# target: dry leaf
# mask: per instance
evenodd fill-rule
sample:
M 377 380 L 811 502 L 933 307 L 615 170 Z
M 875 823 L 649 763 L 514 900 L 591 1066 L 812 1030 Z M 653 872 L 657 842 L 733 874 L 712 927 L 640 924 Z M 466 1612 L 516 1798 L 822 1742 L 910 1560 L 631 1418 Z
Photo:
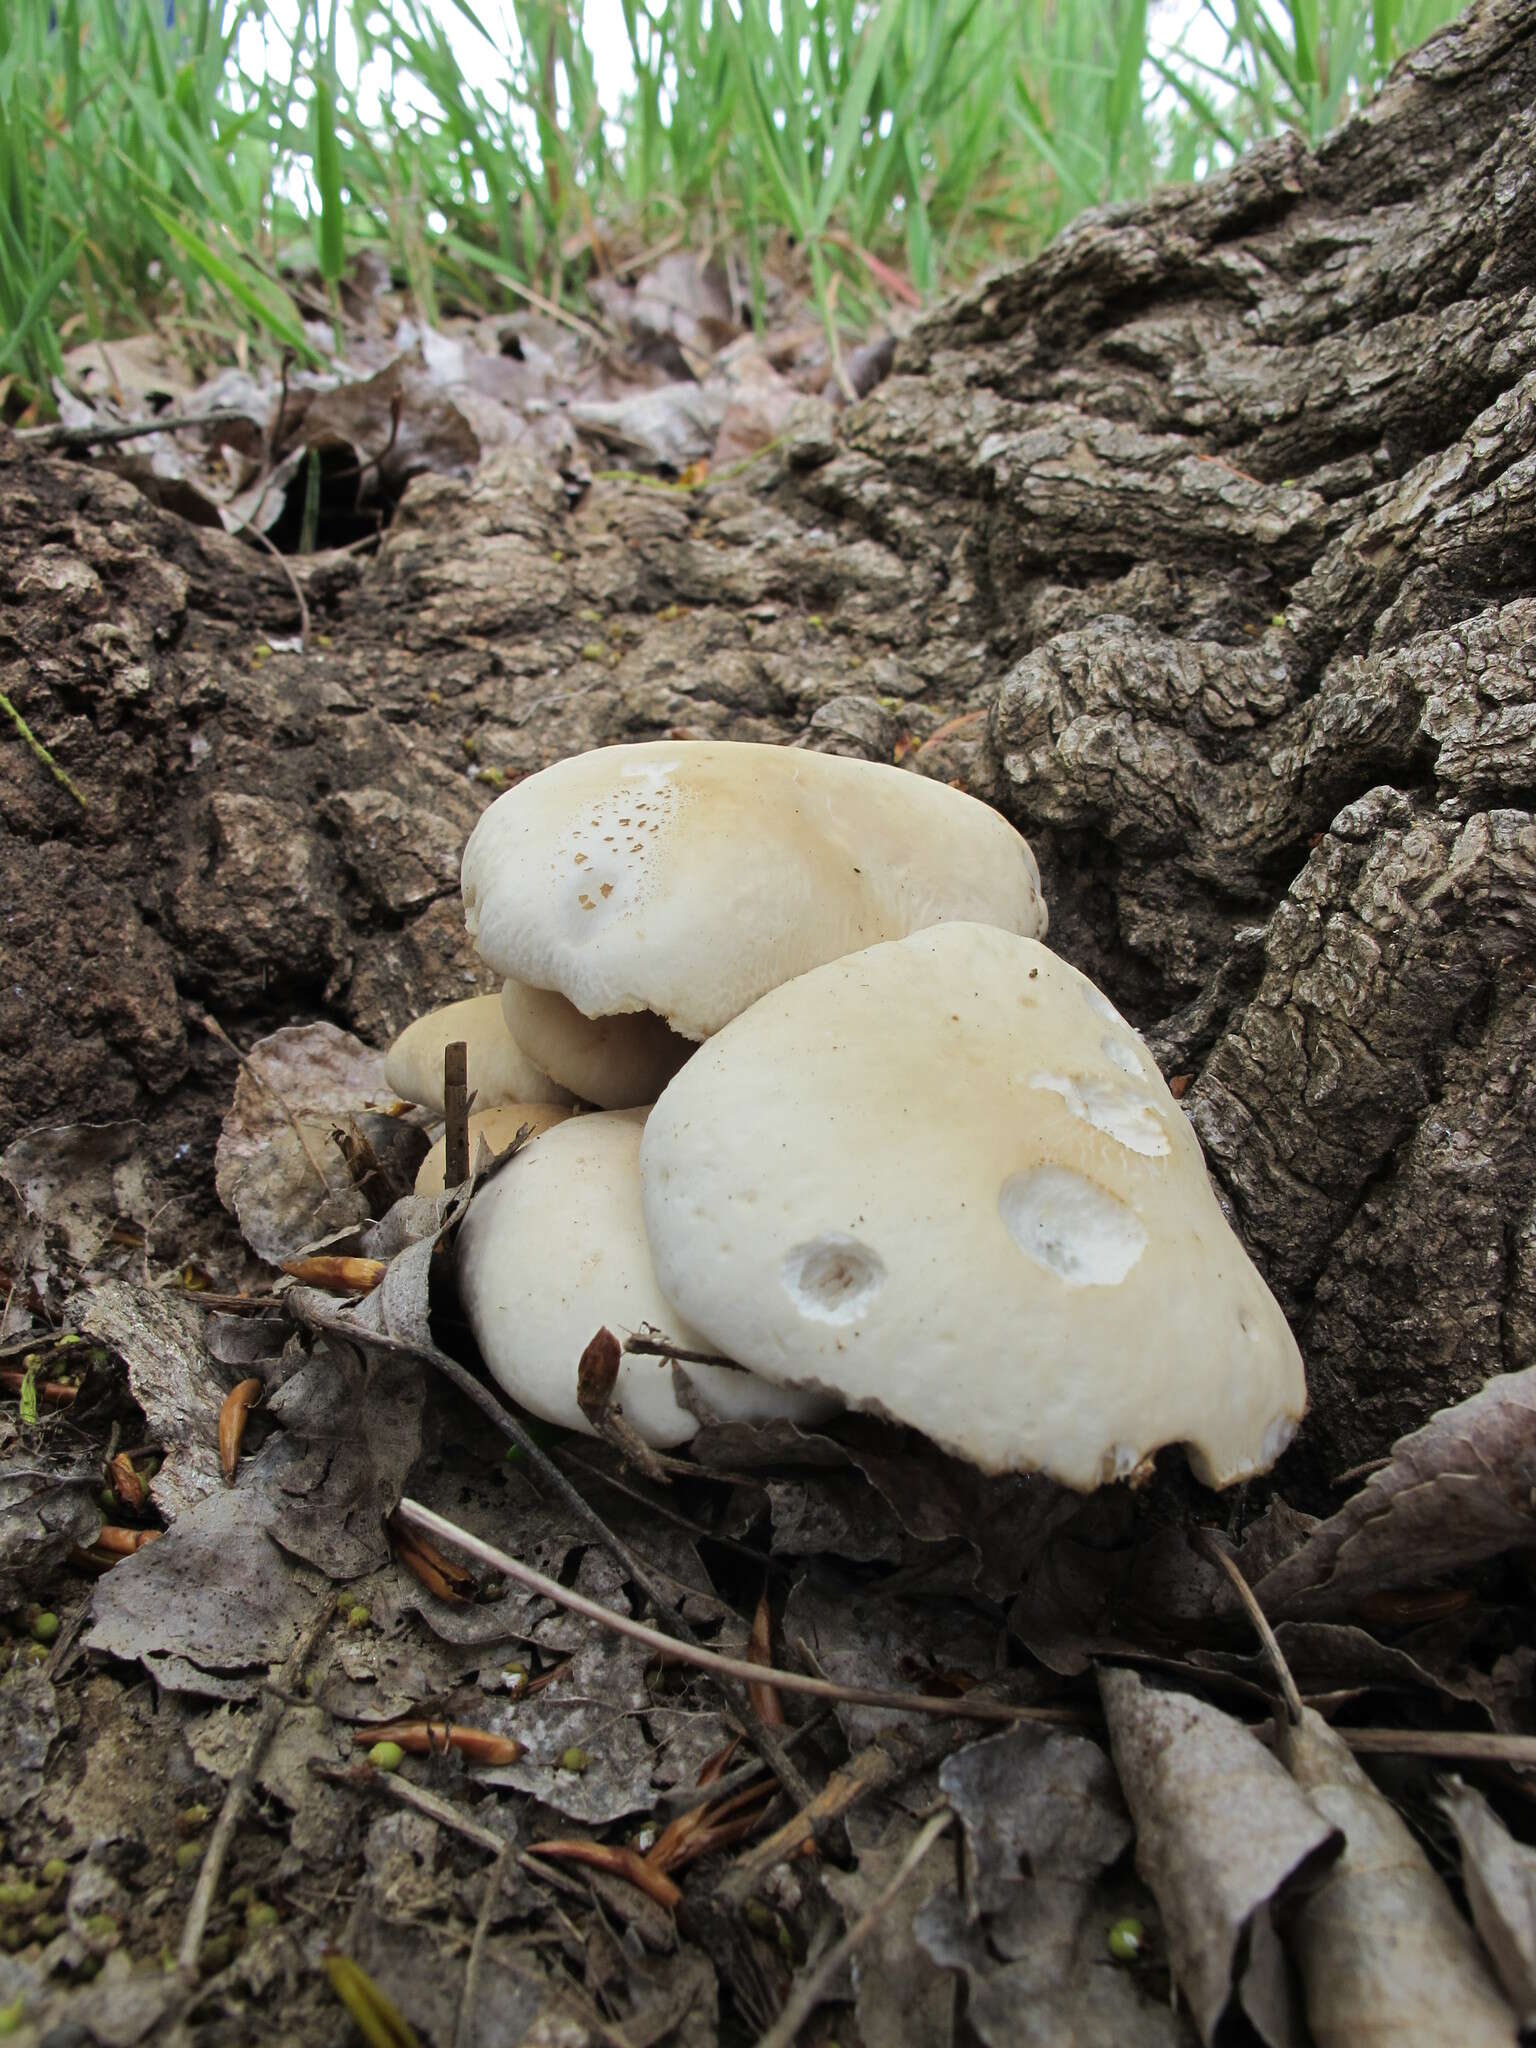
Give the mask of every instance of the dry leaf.
M 1099 1679 L 1117 1770 L 1136 1825 L 1136 1866 L 1157 1898 L 1167 1932 L 1171 1967 L 1208 2048 L 1235 2003 L 1272 2048 L 1303 2038 L 1288 2011 L 1283 1970 L 1270 1915 L 1341 1852 L 1343 1834 L 1312 1807 L 1289 1776 L 1247 1728 L 1197 1699 L 1153 1688 L 1128 1669 L 1102 1669 Z
M 1462 1856 L 1463 1882 L 1475 1924 L 1505 1991 L 1518 2013 L 1522 2032 L 1536 2031 L 1536 1850 L 1514 1839 L 1480 1793 L 1452 1777 L 1440 1802 L 1456 1833 Z
M 1398 1441 L 1389 1460 L 1338 1513 L 1316 1527 L 1300 1546 L 1254 1585 L 1259 1602 L 1271 1616 L 1348 1612 L 1363 1595 L 1410 1585 L 1536 1542 L 1536 1366 L 1519 1373 L 1497 1376 L 1470 1400 L 1436 1414 L 1425 1427 Z
M 1305 1981 L 1307 2016 L 1318 2048 L 1474 2048 L 1515 2048 L 1517 2027 L 1474 1937 L 1403 1821 L 1354 1760 L 1343 1741 L 1310 1709 L 1297 1726 L 1283 1728 L 1279 1748 L 1286 1764 L 1313 1804 L 1346 1838 L 1345 1851 L 1302 1901 L 1286 1934 Z

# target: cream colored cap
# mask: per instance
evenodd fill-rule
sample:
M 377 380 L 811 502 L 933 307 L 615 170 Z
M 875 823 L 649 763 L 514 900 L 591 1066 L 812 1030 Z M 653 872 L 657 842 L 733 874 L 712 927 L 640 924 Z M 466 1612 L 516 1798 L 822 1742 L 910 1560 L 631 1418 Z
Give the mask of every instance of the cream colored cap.
M 567 759 L 526 779 L 492 803 L 471 834 L 462 866 L 466 923 L 479 953 L 497 971 L 530 987 L 558 991 L 588 1018 L 651 1010 L 687 1039 L 704 1039 L 767 991 L 829 959 L 948 920 L 975 920 L 1038 936 L 1047 926 L 1036 866 L 1026 841 L 997 813 L 962 792 L 893 767 L 775 746 L 722 742 L 661 742 L 606 748 Z
M 591 1434 L 576 1398 L 578 1362 L 590 1339 L 605 1325 L 622 1341 L 642 1325 L 654 1325 L 682 1349 L 710 1349 L 668 1303 L 657 1285 L 645 1236 L 639 1195 L 639 1151 L 646 1111 L 638 1109 L 576 1116 L 537 1137 L 474 1196 L 456 1242 L 460 1299 L 492 1377 L 521 1405 L 543 1419 Z M 710 1411 L 729 1421 L 780 1416 L 819 1421 L 837 1404 L 788 1390 L 737 1370 L 627 1355 L 620 1364 L 614 1399 L 627 1420 L 648 1443 L 666 1448 L 693 1436 L 699 1421 L 677 1398 L 672 1374 L 685 1375 Z
M 569 1093 L 538 1068 L 510 1036 L 498 996 L 491 994 L 456 1002 L 417 1018 L 396 1040 L 386 1056 L 385 1081 L 399 1098 L 443 1115 L 443 1061 L 445 1048 L 456 1040 L 466 1043 L 468 1083 L 476 1108 L 483 1110 L 505 1102 L 569 1102 Z
M 584 1101 L 615 1109 L 651 1104 L 693 1050 L 696 1042 L 681 1037 L 649 1010 L 608 1017 L 587 1018 L 559 993 L 508 980 L 502 991 L 503 1018 L 516 1040 L 544 1071 Z
M 469 1158 L 472 1169 L 482 1140 L 493 1156 L 505 1151 L 525 1125 L 535 1137 L 572 1114 L 570 1107 L 561 1104 L 512 1102 L 468 1117 Z M 426 1154 L 415 1178 L 414 1194 L 427 1197 L 444 1191 L 446 1170 L 446 1136 L 439 1139 Z
M 1133 1473 L 1163 1444 L 1186 1443 L 1198 1477 L 1221 1486 L 1268 1467 L 1287 1445 L 1306 1406 L 1300 1354 L 1278 1306 L 1222 1216 L 1195 1137 L 1139 1038 L 1086 978 L 1032 940 L 976 924 L 948 924 L 832 962 L 766 996 L 696 1053 L 653 1109 L 641 1152 L 644 1214 L 660 1286 L 715 1348 L 784 1385 L 816 1386 L 908 1424 L 988 1471 L 1039 1470 L 1082 1490 Z

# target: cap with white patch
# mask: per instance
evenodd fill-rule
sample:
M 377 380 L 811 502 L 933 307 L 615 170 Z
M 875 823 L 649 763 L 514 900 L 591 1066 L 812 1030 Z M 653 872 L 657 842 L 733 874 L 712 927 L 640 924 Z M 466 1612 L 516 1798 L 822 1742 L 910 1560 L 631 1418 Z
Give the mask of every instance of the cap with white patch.
M 492 994 L 455 1002 L 416 1019 L 394 1042 L 386 1056 L 385 1079 L 398 1098 L 444 1114 L 444 1053 L 447 1046 L 460 1040 L 466 1044 L 468 1085 L 476 1108 L 483 1110 L 505 1102 L 570 1102 L 570 1093 L 538 1068 L 510 1035 L 498 995 Z
M 533 988 L 557 991 L 589 1019 L 650 1010 L 686 1039 L 703 1040 L 770 989 L 831 959 L 948 920 L 975 920 L 1038 936 L 1047 926 L 1036 865 L 1027 843 L 998 813 L 960 791 L 894 767 L 776 746 L 723 742 L 661 742 L 602 749 L 569 758 L 524 780 L 490 806 L 471 834 L 462 866 L 467 928 L 481 956 L 502 974 Z
M 1197 1476 L 1221 1486 L 1269 1466 L 1289 1441 L 1306 1406 L 1301 1356 L 1280 1310 L 1228 1225 L 1209 1185 L 1199 1144 L 1140 1039 L 1086 978 L 1031 939 L 977 924 L 948 924 L 832 962 L 768 994 L 696 1053 L 653 1109 L 641 1152 L 644 1214 L 660 1286 L 712 1345 L 771 1380 L 823 1389 L 909 1424 L 988 1471 L 1039 1470 L 1081 1489 L 1135 1473 L 1161 1445 L 1186 1443 Z
M 709 1346 L 664 1298 L 655 1278 L 640 1211 L 639 1152 L 646 1111 L 635 1109 L 573 1117 L 535 1138 L 474 1196 L 455 1244 L 460 1299 L 491 1375 L 522 1407 L 550 1422 L 591 1433 L 577 1401 L 578 1364 L 586 1345 L 604 1325 L 621 1338 L 649 1324 L 681 1349 L 708 1350 Z M 673 1372 L 686 1378 L 706 1408 L 723 1419 L 822 1419 L 837 1404 L 765 1382 L 749 1372 L 629 1354 L 621 1360 L 613 1399 L 644 1440 L 665 1448 L 693 1437 L 700 1420 L 677 1396 Z

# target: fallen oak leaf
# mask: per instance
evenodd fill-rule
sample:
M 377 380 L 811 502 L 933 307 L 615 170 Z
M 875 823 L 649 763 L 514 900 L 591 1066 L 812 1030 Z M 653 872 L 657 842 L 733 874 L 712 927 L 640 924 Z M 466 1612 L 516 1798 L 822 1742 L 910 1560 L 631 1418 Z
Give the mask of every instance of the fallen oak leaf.
M 414 1720 L 372 1725 L 353 1730 L 353 1747 L 369 1747 L 382 1742 L 393 1742 L 410 1755 L 444 1754 L 455 1750 L 470 1763 L 482 1766 L 502 1766 L 514 1764 L 527 1752 L 525 1743 L 484 1730 L 443 1721 Z
M 221 1469 L 227 1483 L 234 1480 L 250 1411 L 263 1394 L 264 1384 L 259 1378 L 252 1377 L 240 1381 L 228 1394 L 221 1406 L 218 1421 L 218 1443 Z
M 1313 1711 L 1305 1708 L 1297 1723 L 1281 1726 L 1279 1755 L 1312 1804 L 1345 1838 L 1344 1851 L 1301 1901 L 1286 1932 L 1304 1981 L 1308 2022 L 1318 2048 L 1411 2048 L 1411 2044 L 1457 2043 L 1459 2048 L 1515 2048 L 1518 2026 L 1470 1929 L 1403 1821 L 1354 1760 L 1342 1739 Z
M 654 1867 L 636 1851 L 622 1845 L 604 1844 L 588 1840 L 569 1839 L 530 1844 L 527 1853 L 535 1857 L 584 1864 L 622 1878 L 644 1892 L 662 1906 L 672 1910 L 681 1902 L 683 1895 L 680 1888 L 661 1870 Z

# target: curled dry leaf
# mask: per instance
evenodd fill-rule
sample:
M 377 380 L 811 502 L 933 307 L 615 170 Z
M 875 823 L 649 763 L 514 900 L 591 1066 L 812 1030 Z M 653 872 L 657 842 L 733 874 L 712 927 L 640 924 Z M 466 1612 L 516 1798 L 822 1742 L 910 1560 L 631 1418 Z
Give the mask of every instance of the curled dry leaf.
M 220 1409 L 218 1425 L 218 1440 L 221 1469 L 227 1482 L 234 1480 L 249 1414 L 263 1393 L 263 1381 L 255 1377 L 242 1380 L 227 1395 Z
M 771 1614 L 766 1586 L 760 1596 L 755 1612 L 746 1652 L 748 1661 L 768 1667 L 772 1667 Z M 778 1689 L 766 1683 L 754 1681 L 748 1684 L 748 1694 L 753 1710 L 764 1725 L 773 1727 L 786 1726 L 787 1718 Z
M 1437 2048 L 1454 2041 L 1458 2048 L 1515 2048 L 1517 2025 L 1471 1932 L 1408 1829 L 1326 1723 L 1308 1708 L 1299 1723 L 1282 1729 L 1280 1748 L 1286 1765 L 1317 1811 L 1345 1836 L 1345 1851 L 1300 1902 L 1287 1936 L 1304 1978 L 1308 2020 L 1318 2048 Z
M 354 1747 L 370 1747 L 376 1743 L 392 1742 L 411 1755 L 446 1754 L 449 1750 L 459 1753 L 471 1764 L 486 1766 L 511 1765 L 525 1755 L 526 1745 L 512 1738 L 479 1729 L 442 1721 L 415 1720 L 372 1725 L 354 1730 L 352 1739 Z
M 388 1263 L 380 1260 L 346 1256 L 315 1255 L 284 1260 L 280 1270 L 301 1283 L 332 1293 L 364 1296 L 380 1283 Z
M 621 1361 L 621 1346 L 612 1331 L 604 1327 L 598 1330 L 583 1350 L 578 1364 L 577 1401 L 583 1415 L 596 1429 L 606 1414 L 612 1397 Z
M 401 1522 L 397 1514 L 392 1513 L 386 1522 L 396 1559 L 436 1596 L 451 1605 L 465 1606 L 473 1602 L 477 1589 L 476 1581 L 467 1570 L 448 1558 L 424 1537 Z
M 1273 2048 L 1301 2039 L 1288 2007 L 1283 1966 L 1271 1915 L 1342 1851 L 1343 1834 L 1311 1805 L 1290 1776 L 1245 1726 L 1197 1699 L 1152 1687 L 1127 1669 L 1102 1669 L 1098 1678 L 1118 1773 L 1135 1823 L 1137 1868 L 1157 1898 L 1167 1932 L 1171 1967 L 1208 2048 L 1234 2004 Z
M 125 1453 L 119 1453 L 108 1462 L 106 1469 L 106 1482 L 130 1510 L 137 1512 L 143 1508 L 147 1495 L 144 1481 Z
M 1436 1414 L 1423 1428 L 1398 1441 L 1388 1462 L 1333 1516 L 1315 1528 L 1303 1543 L 1257 1582 L 1254 1591 L 1270 1616 L 1353 1612 L 1362 1597 L 1406 1587 L 1536 1541 L 1536 1366 L 1522 1372 L 1497 1376 L 1470 1400 Z
M 1506 1993 L 1516 2009 L 1523 2033 L 1536 2030 L 1536 1851 L 1513 1838 L 1481 1794 L 1452 1777 L 1440 1802 L 1455 1831 L 1461 1852 L 1463 1883 L 1476 1927 Z
M 154 1529 L 137 1529 L 105 1524 L 100 1530 L 91 1548 L 111 1558 L 134 1555 L 145 1546 L 161 1539 L 164 1532 Z

